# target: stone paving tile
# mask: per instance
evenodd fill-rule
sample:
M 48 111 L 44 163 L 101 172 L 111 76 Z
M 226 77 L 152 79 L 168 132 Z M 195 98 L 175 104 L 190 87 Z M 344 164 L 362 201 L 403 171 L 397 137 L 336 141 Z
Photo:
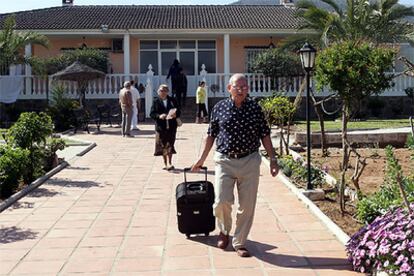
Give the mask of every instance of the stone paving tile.
M 266 272 L 268 276 L 316 276 L 318 275 L 315 271 L 310 268 L 275 268 L 271 269 L 266 269 Z M 336 271 L 332 271 L 332 272 L 331 276 L 337 276 Z M 348 274 L 351 275 L 353 274 Z
M 66 260 L 71 254 L 73 250 L 73 248 L 34 248 L 29 252 L 27 256 L 24 257 L 24 260 L 29 261 L 53 260 Z
M 116 272 L 121 272 L 138 273 L 148 271 L 159 271 L 161 270 L 162 262 L 162 258 L 160 257 L 149 257 L 145 256 L 145 257 L 140 256 L 142 257 L 132 258 L 124 258 L 120 259 L 117 263 L 114 264 L 113 271 Z M 141 274 L 137 274 L 135 275 L 139 275 Z
M 27 275 L 36 274 L 57 274 L 60 270 L 64 264 L 65 260 L 51 260 L 43 259 L 45 260 L 33 261 L 23 261 L 18 264 L 17 267 L 13 269 L 12 275 L 15 274 L 29 274 Z
M 0 270 L 0 275 L 7 275 L 18 262 L 19 261 L 9 261 L 3 260 L 1 261 Z
M 82 273 L 86 274 L 93 273 L 102 273 L 109 274 L 112 267 L 113 262 L 113 258 L 96 258 L 92 255 L 91 257 L 71 258 L 65 266 L 63 272 L 66 273 Z
M 166 276 L 195 276 L 193 275 L 202 276 L 211 276 L 212 274 L 213 273 L 208 270 L 181 270 L 177 271 L 169 271 L 163 272 L 163 275 Z M 218 271 L 216 269 L 215 275 L 217 275 Z M 234 273 L 233 275 L 235 275 Z
M 188 270 L 193 269 L 191 270 L 200 269 L 209 269 L 211 265 L 209 259 L 204 256 L 192 256 L 178 257 L 174 257 L 164 256 L 163 267 L 162 265 L 163 270 L 167 271 L 174 270 Z
M 160 275 L 164 276 L 183 275 L 250 275 L 354 275 L 346 259 L 344 248 L 333 236 L 285 186 L 269 176 L 268 169 L 263 165 L 261 169 L 262 174 L 255 220 L 247 246 L 253 254 L 253 258 L 239 258 L 230 247 L 224 251 L 215 247 L 218 232 L 217 228 L 209 237 L 194 236 L 189 239 L 178 232 L 175 201 L 175 186 L 184 180 L 181 168 L 191 166 L 200 152 L 207 125 L 186 124 L 179 129 L 176 145 L 178 153 L 174 158 L 176 170 L 172 172 L 163 171 L 162 158 L 153 156 L 154 140 L 153 125 L 148 123 L 140 126 L 143 131 L 137 132 L 136 138 L 124 139 L 118 135 L 119 128 L 103 128 L 102 134 L 77 133 L 78 138 L 96 142 L 97 146 L 84 156 L 72 159 L 70 166 L 58 173 L 30 195 L 22 199 L 0 214 L 0 275 L 52 275 L 67 276 L 84 275 L 90 276 L 111 275 Z M 211 156 L 205 161 L 209 169 L 208 180 L 214 182 L 214 164 Z M 188 174 L 188 180 L 201 179 L 199 174 Z

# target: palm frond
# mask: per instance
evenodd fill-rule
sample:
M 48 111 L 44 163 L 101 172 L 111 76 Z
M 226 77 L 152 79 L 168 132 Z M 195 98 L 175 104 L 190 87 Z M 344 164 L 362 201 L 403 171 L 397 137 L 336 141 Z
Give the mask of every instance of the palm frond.
M 343 12 L 341 8 L 336 4 L 334 0 L 320 0 L 323 2 L 329 5 L 338 15 L 342 16 Z
M 287 50 L 292 52 L 296 52 L 307 42 L 317 48 L 322 49 L 324 45 L 321 45 L 320 36 L 320 34 L 316 33 L 309 33 L 305 34 L 299 34 L 292 36 L 290 36 L 281 43 L 281 49 L 283 50 Z
M 308 0 L 301 0 L 296 3 L 296 7 L 299 9 L 308 9 L 312 7 L 316 7 L 314 3 Z

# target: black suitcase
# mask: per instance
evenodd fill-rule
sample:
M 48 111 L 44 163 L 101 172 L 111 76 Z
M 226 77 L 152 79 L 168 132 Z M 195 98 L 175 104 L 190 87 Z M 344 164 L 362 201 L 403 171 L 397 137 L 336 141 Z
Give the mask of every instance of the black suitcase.
M 201 167 L 205 172 L 205 181 L 187 181 L 186 174 L 192 168 L 184 168 L 184 182 L 179 184 L 176 188 L 176 195 L 177 213 L 178 227 L 179 231 L 188 237 L 192 234 L 204 234 L 208 236 L 210 232 L 214 231 L 215 227 L 215 218 L 213 214 L 214 192 L 214 187 L 212 183 L 207 180 L 207 167 Z

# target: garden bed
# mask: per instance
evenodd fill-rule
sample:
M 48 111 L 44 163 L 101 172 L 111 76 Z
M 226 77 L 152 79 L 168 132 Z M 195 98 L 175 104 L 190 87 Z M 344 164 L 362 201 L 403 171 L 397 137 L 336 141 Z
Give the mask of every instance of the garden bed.
M 367 158 L 367 165 L 360 179 L 360 187 L 364 195 L 372 194 L 377 191 L 383 182 L 386 164 L 385 149 L 365 148 L 363 149 L 358 149 L 358 153 Z M 336 193 L 327 193 L 325 200 L 314 202 L 318 207 L 340 227 L 349 235 L 354 234 L 363 225 L 354 218 L 356 209 L 350 205 L 347 205 L 347 214 L 342 215 L 339 206 L 338 198 Z M 335 148 L 329 148 L 329 157 L 323 157 L 319 149 L 312 150 L 312 163 L 316 166 L 325 170 L 336 179 L 340 179 L 340 163 L 342 159 L 341 149 Z M 410 159 L 411 151 L 405 148 L 393 150 L 401 166 L 403 171 L 407 176 L 411 171 L 414 166 L 414 161 Z M 354 159 L 354 155 L 352 154 L 350 165 L 351 167 L 347 173 L 348 180 L 353 173 Z M 305 153 L 300 154 L 306 159 Z

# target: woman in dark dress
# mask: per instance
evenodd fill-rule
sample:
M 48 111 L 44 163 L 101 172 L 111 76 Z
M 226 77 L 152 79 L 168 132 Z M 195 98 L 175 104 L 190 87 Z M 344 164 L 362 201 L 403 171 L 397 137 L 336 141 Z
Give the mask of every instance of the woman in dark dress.
M 156 134 L 155 149 L 154 156 L 163 156 L 164 164 L 165 165 L 163 169 L 168 170 L 172 170 L 175 168 L 172 164 L 172 155 L 176 153 L 174 146 L 176 138 L 177 126 L 177 122 L 176 118 L 180 117 L 181 112 L 175 99 L 169 96 L 168 95 L 169 90 L 167 85 L 162 84 L 158 90 L 158 97 L 155 99 L 151 108 L 150 117 L 155 120 L 155 126 Z

